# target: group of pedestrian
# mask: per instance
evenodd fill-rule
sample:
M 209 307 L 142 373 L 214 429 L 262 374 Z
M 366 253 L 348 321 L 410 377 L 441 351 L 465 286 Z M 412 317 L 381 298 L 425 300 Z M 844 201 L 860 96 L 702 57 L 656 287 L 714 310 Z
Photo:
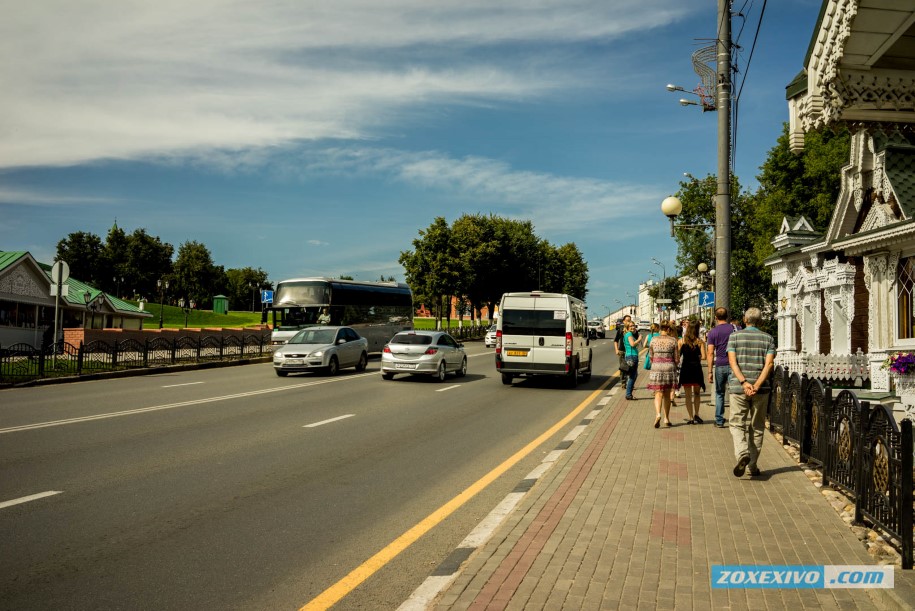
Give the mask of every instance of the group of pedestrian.
M 682 338 L 678 338 L 678 324 L 665 321 L 653 326 L 645 341 L 648 351 L 645 366 L 650 372 L 647 388 L 653 392 L 656 415 L 653 426 L 659 429 L 662 423 L 671 428 L 670 412 L 675 389 L 683 388 L 688 424 L 703 424 L 699 411 L 701 392 L 705 390 L 705 379 L 702 369 L 704 362 L 708 367 L 707 381 L 715 386 L 715 425 L 720 428 L 730 428 L 736 460 L 733 474 L 741 478 L 747 471 L 754 476 L 760 475 L 758 460 L 763 440 L 770 387 L 769 377 L 774 367 L 775 343 L 772 336 L 760 330 L 761 313 L 758 308 L 749 308 L 744 315 L 742 328 L 734 321 L 729 321 L 727 309 L 719 307 L 715 311 L 716 325 L 702 337 L 699 323 L 694 321 L 685 326 Z M 626 362 L 626 399 L 632 400 L 638 365 L 639 339 L 638 332 L 630 317 L 624 317 L 622 328 L 618 330 L 616 344 L 621 363 Z M 725 394 L 730 394 L 730 420 L 725 419 Z

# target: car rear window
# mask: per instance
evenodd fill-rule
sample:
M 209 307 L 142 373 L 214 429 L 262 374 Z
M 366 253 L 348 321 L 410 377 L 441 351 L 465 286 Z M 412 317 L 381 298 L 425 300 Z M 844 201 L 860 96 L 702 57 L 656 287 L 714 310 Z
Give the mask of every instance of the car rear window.
M 566 329 L 566 320 L 555 317 L 553 310 L 505 310 L 501 313 L 502 319 L 502 329 L 503 335 L 529 335 L 552 336 L 564 336 Z
M 431 345 L 432 337 L 427 335 L 405 334 L 398 334 L 393 337 L 391 343 L 399 344 L 422 345 Z

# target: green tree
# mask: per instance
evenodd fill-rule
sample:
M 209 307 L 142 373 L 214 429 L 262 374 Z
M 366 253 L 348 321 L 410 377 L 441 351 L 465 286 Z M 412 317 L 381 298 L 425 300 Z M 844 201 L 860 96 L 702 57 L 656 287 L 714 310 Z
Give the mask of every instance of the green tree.
M 159 295 L 157 280 L 169 278 L 172 271 L 172 257 L 174 253 L 174 247 L 170 244 L 163 242 L 158 236 L 154 237 L 149 235 L 144 228 L 134 230 L 128 237 L 127 258 L 127 266 L 132 272 L 135 283 L 132 288 L 136 294 L 147 299 L 157 300 Z
M 59 241 L 57 245 L 56 260 L 62 260 L 68 264 L 71 277 L 96 286 L 102 277 L 103 261 L 103 249 L 101 239 L 97 235 L 87 232 L 79 231 L 70 234 L 65 238 Z
M 668 311 L 673 310 L 679 310 L 682 302 L 681 298 L 684 292 L 684 287 L 678 277 L 666 277 L 663 281 L 656 284 L 649 288 L 648 293 L 651 298 L 655 300 L 660 299 L 671 299 L 670 303 L 666 305 Z
M 565 293 L 584 300 L 587 293 L 587 285 L 589 277 L 587 264 L 584 260 L 581 252 L 574 243 L 568 243 L 554 250 L 556 257 L 560 264 L 562 272 L 562 281 L 558 287 L 549 287 L 556 292 Z
M 752 204 L 756 212 L 750 222 L 757 261 L 761 263 L 775 251 L 770 241 L 778 232 L 784 216 L 796 217 L 802 215 L 809 219 L 816 230 L 825 231 L 831 219 L 841 188 L 841 173 L 843 166 L 849 162 L 850 135 L 846 129 L 828 130 L 806 133 L 804 150 L 799 154 L 792 153 L 789 147 L 788 126 L 786 122 L 776 145 L 769 152 L 758 179 L 760 186 L 752 199 Z
M 229 269 L 225 271 L 226 283 L 225 294 L 229 298 L 230 308 L 234 310 L 248 310 L 253 306 L 256 310 L 260 301 L 260 290 L 273 288 L 269 282 L 267 273 L 260 268 L 245 267 L 238 269 Z
M 414 293 L 429 299 L 428 303 L 434 307 L 437 319 L 441 320 L 445 303 L 456 291 L 459 272 L 459 260 L 455 246 L 451 240 L 451 230 L 443 217 L 437 217 L 427 229 L 420 231 L 420 238 L 413 240 L 414 251 L 402 251 L 399 261 L 404 267 L 408 284 L 413 287 Z M 450 319 L 450 306 L 447 313 Z
M 102 252 L 102 259 L 104 267 L 101 271 L 104 275 L 100 286 L 106 291 L 119 297 L 124 296 L 135 282 L 132 272 L 127 263 L 128 259 L 128 238 L 125 232 L 115 222 L 108 234 Z
M 173 288 L 170 288 L 170 294 L 175 297 L 193 300 L 198 304 L 209 304 L 213 296 L 223 292 L 226 286 L 225 273 L 222 267 L 215 265 L 208 249 L 202 243 L 191 241 L 180 244 L 173 270 Z

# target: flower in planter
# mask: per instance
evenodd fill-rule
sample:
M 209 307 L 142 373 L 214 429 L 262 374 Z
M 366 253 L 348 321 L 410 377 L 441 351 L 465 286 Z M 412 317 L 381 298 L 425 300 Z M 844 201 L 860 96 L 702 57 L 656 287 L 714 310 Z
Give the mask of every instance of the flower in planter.
M 881 367 L 883 369 L 887 369 L 891 372 L 898 375 L 915 374 L 915 353 L 899 353 L 891 354 L 886 358 Z

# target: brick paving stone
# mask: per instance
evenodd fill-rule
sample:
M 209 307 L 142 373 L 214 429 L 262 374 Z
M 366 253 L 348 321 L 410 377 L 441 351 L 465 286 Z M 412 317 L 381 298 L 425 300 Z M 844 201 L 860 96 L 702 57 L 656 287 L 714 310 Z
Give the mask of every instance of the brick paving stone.
M 436 600 L 435 609 L 767 609 L 875 609 L 875 598 L 862 590 L 728 590 L 711 588 L 711 566 L 723 564 L 874 564 L 867 552 L 780 444 L 767 433 L 760 458 L 761 478 L 733 477 L 733 446 L 729 433 L 710 425 L 688 426 L 680 423 L 686 412 L 682 405 L 672 411 L 673 428 L 652 429 L 654 413 L 649 401 L 626 402 L 619 391 L 571 446 L 563 452 L 493 535 L 466 563 L 449 588 Z M 902 590 L 894 594 L 915 594 L 915 577 L 894 575 Z M 899 608 L 900 596 L 879 598 L 882 608 Z

